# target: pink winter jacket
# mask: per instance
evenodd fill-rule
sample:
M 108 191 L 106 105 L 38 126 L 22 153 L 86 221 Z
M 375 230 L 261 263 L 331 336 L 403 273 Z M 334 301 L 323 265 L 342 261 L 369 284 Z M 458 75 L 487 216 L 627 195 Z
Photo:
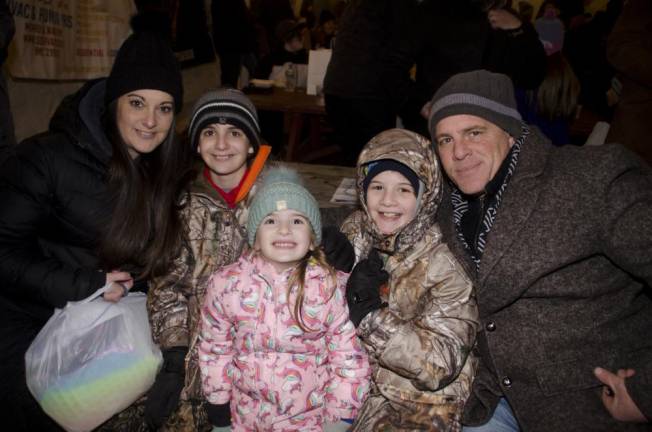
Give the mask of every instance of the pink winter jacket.
M 199 358 L 203 390 L 210 404 L 231 403 L 232 430 L 320 431 L 323 423 L 354 418 L 367 393 L 370 371 L 367 358 L 348 316 L 348 308 L 344 295 L 347 275 L 338 271 L 335 291 L 328 272 L 313 263 L 308 264 L 304 294 L 303 322 L 311 331 L 305 333 L 291 316 L 290 308 L 294 306 L 296 287 L 292 290 L 288 305 L 287 282 L 294 269 L 279 273 L 255 253 L 247 251 L 239 260 L 215 273 L 209 282 L 202 312 Z

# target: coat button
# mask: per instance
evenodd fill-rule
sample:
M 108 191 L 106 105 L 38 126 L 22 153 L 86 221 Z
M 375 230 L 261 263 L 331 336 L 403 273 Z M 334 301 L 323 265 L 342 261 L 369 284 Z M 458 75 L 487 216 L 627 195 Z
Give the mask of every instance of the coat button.
M 511 379 L 507 376 L 502 378 L 502 384 L 506 387 L 511 387 L 512 383 Z
M 496 330 L 496 326 L 495 322 L 491 321 L 487 323 L 485 327 L 488 332 L 492 332 Z

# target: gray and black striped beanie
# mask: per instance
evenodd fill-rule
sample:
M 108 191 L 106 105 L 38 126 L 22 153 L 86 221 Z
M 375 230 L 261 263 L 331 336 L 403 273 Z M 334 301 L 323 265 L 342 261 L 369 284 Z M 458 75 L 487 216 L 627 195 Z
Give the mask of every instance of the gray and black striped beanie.
M 517 108 L 512 81 L 507 75 L 489 72 L 485 69 L 457 74 L 448 79 L 436 92 L 432 98 L 428 126 L 432 139 L 435 140 L 435 130 L 439 121 L 450 116 L 464 114 L 478 116 L 498 126 L 515 138 L 521 135 L 522 118 Z
M 199 134 L 207 125 L 216 123 L 223 124 L 231 124 L 243 130 L 253 147 L 255 155 L 261 143 L 259 121 L 255 107 L 248 97 L 241 91 L 231 88 L 223 88 L 209 91 L 200 97 L 193 108 L 189 128 L 190 144 L 196 149 L 199 142 Z

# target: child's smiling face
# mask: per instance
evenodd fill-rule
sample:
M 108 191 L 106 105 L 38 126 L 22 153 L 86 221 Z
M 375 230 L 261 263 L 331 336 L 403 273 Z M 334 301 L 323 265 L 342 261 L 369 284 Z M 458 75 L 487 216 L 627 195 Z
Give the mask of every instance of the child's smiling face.
M 217 185 L 221 187 L 233 187 L 237 185 L 247 169 L 247 159 L 252 147 L 244 131 L 236 126 L 229 124 L 214 123 L 206 126 L 200 133 L 198 151 L 202 159 L 211 172 L 211 176 Z
M 392 234 L 397 232 L 411 221 L 416 216 L 417 204 L 416 193 L 408 179 L 397 171 L 384 171 L 373 178 L 370 183 L 366 193 L 366 200 L 368 212 L 382 234 Z
M 264 218 L 258 228 L 255 239 L 254 248 L 264 256 L 266 260 L 272 264 L 279 273 L 298 264 L 312 248 L 312 228 L 308 219 L 300 212 L 293 210 L 280 210 L 269 214 Z

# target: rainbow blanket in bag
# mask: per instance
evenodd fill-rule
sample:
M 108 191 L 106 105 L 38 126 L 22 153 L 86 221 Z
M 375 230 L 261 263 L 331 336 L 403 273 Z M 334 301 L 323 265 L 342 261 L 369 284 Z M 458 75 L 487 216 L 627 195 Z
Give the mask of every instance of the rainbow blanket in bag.
M 152 341 L 146 308 L 146 295 L 142 293 L 131 293 L 116 303 L 106 301 L 99 297 L 107 288 L 103 287 L 87 299 L 77 302 L 70 302 L 62 309 L 57 309 L 33 342 L 26 353 L 26 371 L 28 387 L 45 412 L 65 429 L 72 432 L 90 431 L 133 403 L 151 387 L 162 361 L 160 350 Z

